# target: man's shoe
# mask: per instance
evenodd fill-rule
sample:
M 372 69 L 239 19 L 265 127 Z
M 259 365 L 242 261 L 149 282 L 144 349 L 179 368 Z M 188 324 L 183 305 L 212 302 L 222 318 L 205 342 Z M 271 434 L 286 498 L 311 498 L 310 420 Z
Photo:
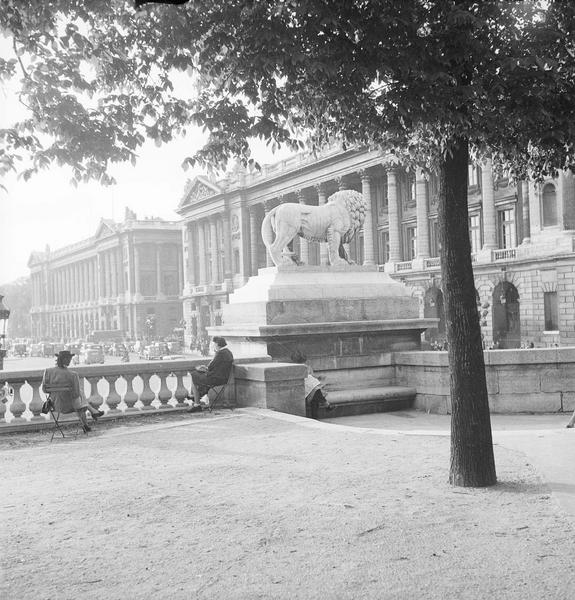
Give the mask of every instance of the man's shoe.
M 98 410 L 98 412 L 96 413 L 92 413 L 92 418 L 95 422 L 101 417 L 105 415 L 104 411 Z
M 202 411 L 202 406 L 198 404 L 193 404 L 188 410 L 187 412 L 193 413 Z

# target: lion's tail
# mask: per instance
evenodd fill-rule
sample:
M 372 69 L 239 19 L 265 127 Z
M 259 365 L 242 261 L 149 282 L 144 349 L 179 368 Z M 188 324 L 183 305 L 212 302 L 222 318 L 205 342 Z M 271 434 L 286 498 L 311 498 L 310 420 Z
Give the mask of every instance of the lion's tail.
M 268 212 L 264 218 L 261 227 L 261 233 L 262 239 L 266 248 L 269 248 L 272 244 L 274 240 L 274 233 L 276 229 L 275 220 L 275 213 L 279 206 L 277 206 Z

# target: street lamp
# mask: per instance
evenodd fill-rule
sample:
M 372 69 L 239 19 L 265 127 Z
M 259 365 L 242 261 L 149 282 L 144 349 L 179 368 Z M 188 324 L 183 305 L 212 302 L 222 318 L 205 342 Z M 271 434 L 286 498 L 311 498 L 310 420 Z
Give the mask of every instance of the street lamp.
M 10 310 L 3 304 L 3 300 L 4 296 L 0 295 L 0 370 L 4 369 L 3 368 L 3 363 L 6 352 L 4 348 L 4 343 L 6 335 L 6 325 L 10 314 Z

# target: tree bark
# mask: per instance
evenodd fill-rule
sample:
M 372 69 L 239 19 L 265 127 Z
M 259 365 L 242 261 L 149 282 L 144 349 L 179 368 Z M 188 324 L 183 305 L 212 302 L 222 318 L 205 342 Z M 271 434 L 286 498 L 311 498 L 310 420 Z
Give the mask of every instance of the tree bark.
M 469 155 L 467 139 L 453 139 L 451 151 L 441 163 L 439 169 L 440 188 L 438 214 L 439 233 L 441 244 L 440 254 L 450 372 L 451 418 L 451 455 L 449 480 L 452 485 L 468 487 L 484 487 L 496 484 L 496 476 L 481 333 L 476 303 L 476 294 L 471 259 L 471 252 L 468 229 L 467 180 Z

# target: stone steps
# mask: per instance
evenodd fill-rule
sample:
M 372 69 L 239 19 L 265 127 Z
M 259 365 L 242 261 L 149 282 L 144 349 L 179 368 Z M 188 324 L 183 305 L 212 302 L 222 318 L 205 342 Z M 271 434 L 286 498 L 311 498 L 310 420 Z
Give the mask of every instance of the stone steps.
M 381 386 L 359 389 L 327 390 L 327 399 L 334 409 L 328 412 L 323 409 L 319 410 L 319 418 L 332 418 L 355 415 L 403 410 L 411 408 L 416 396 L 416 388 L 404 386 Z

